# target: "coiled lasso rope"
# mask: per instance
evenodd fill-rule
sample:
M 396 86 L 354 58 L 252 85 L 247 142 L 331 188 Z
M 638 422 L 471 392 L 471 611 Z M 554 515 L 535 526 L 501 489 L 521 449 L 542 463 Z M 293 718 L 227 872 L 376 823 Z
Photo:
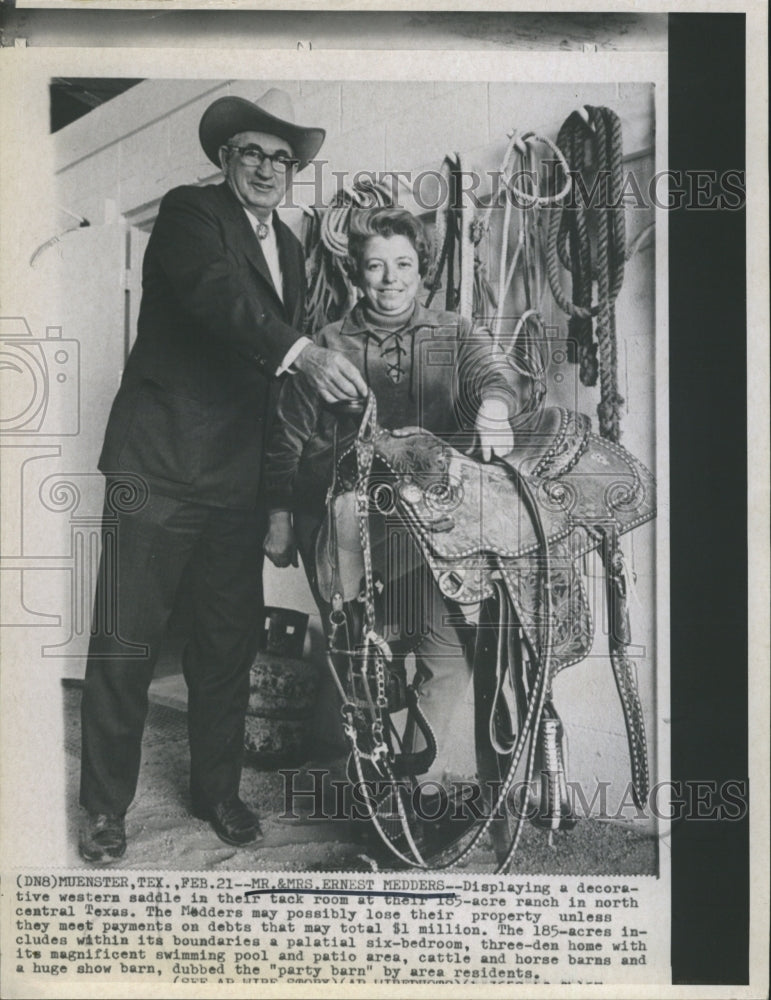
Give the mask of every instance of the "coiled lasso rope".
M 569 334 L 577 342 L 581 381 L 588 386 L 595 385 L 599 374 L 601 398 L 597 408 L 601 436 L 616 442 L 620 439 L 620 415 L 624 399 L 619 395 L 615 302 L 623 282 L 626 253 L 625 221 L 623 199 L 623 151 L 620 119 L 610 108 L 586 106 L 586 119 L 577 111 L 569 115 L 559 132 L 556 144 L 565 152 L 573 177 L 584 178 L 590 164 L 596 169 L 601 202 L 597 208 L 579 203 L 574 185 L 570 204 L 563 203 L 552 209 L 547 242 L 547 273 L 554 300 L 569 317 Z M 572 274 L 572 292 L 569 298 L 562 289 L 559 270 L 560 263 Z M 594 255 L 589 236 L 589 210 L 595 212 L 597 239 Z M 597 283 L 597 302 L 593 305 L 593 284 Z M 586 157 L 587 142 L 591 147 L 591 158 Z
M 504 203 L 498 262 L 497 304 L 492 324 L 493 340 L 496 347 L 508 354 L 508 363 L 517 371 L 531 380 L 533 387 L 529 405 L 536 408 L 546 390 L 545 328 L 541 313 L 545 284 L 542 273 L 545 254 L 540 223 L 542 211 L 564 200 L 570 192 L 571 186 L 567 162 L 558 147 L 549 139 L 531 132 L 512 130 L 500 169 L 501 185 L 494 203 Z M 542 164 L 538 154 L 539 146 L 544 146 L 553 155 L 560 170 L 553 192 L 543 190 L 540 181 Z M 508 298 L 516 279 L 524 302 L 524 308 L 508 340 L 508 346 L 504 347 L 504 323 L 511 305 Z M 512 230 L 512 215 L 515 208 L 518 220 L 516 243 L 510 255 L 509 249 Z
M 501 176 L 503 184 L 500 195 L 505 201 L 499 262 L 498 307 L 494 324 L 494 340 L 499 342 L 506 297 L 521 258 L 527 310 L 538 309 L 542 298 L 542 290 L 538 272 L 540 259 L 538 235 L 539 231 L 537 213 L 543 207 L 557 205 L 567 197 L 571 188 L 567 162 L 558 147 L 550 140 L 532 132 L 520 133 L 514 129 L 510 135 L 509 143 L 502 163 Z M 554 154 L 562 170 L 564 181 L 559 191 L 554 194 L 540 194 L 535 147 L 539 143 L 547 146 Z M 520 215 L 517 245 L 507 268 L 512 205 L 517 205 Z M 525 190 L 515 182 L 515 178 L 528 178 L 532 190 Z

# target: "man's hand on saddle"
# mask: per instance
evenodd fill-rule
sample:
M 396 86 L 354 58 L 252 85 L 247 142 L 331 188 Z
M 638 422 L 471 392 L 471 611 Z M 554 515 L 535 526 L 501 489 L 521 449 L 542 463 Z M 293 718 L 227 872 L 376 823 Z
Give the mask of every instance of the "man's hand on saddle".
M 269 515 L 269 525 L 263 544 L 264 553 L 277 568 L 284 568 L 290 565 L 297 567 L 298 563 L 297 548 L 289 511 L 272 511 Z
M 369 391 L 363 376 L 351 361 L 341 352 L 311 343 L 305 346 L 292 364 L 311 381 L 325 403 L 332 404 L 365 399 Z
M 514 446 L 514 438 L 510 423 L 509 407 L 507 402 L 502 397 L 490 396 L 482 400 L 475 422 L 475 428 L 476 444 L 483 460 L 488 463 L 494 456 L 502 457 L 510 453 Z M 468 453 L 475 452 L 476 447 Z

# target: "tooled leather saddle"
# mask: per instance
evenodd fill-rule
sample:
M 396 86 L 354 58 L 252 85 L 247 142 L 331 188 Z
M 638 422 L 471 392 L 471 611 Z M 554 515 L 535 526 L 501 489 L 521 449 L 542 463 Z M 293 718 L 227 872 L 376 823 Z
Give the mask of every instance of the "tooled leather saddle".
M 335 592 L 349 602 L 361 594 L 366 569 L 359 520 L 367 516 L 372 565 L 387 566 L 386 527 L 389 517 L 405 524 L 445 598 L 462 606 L 492 601 L 499 610 L 490 620 L 498 632 L 515 621 L 527 646 L 530 675 L 513 677 L 520 734 L 505 741 L 493 722 L 500 716 L 499 697 L 506 669 L 497 664 L 492 694 L 475 683 L 475 695 L 487 705 L 476 705 L 478 733 L 481 712 L 488 712 L 490 744 L 481 755 L 481 771 L 521 755 L 526 736 L 551 733 L 552 743 L 542 753 L 555 778 L 549 791 L 552 828 L 573 823 L 565 802 L 558 715 L 551 702 L 551 684 L 556 673 L 588 656 L 594 640 L 593 620 L 579 565 L 584 554 L 598 549 L 605 569 L 610 657 L 625 719 L 635 800 L 641 805 L 647 797 L 649 783 L 645 729 L 634 668 L 625 650 L 630 641 L 624 561 L 617 538 L 655 516 L 655 481 L 650 471 L 626 449 L 592 433 L 589 418 L 568 409 L 548 408 L 515 433 L 516 447 L 502 460 L 482 464 L 426 431 L 390 433 L 375 425 L 367 429 L 373 454 L 368 484 L 362 484 L 355 446 L 340 458 L 330 518 L 322 528 L 317 542 L 317 573 L 321 595 L 331 601 Z M 370 501 L 366 515 L 356 497 L 365 487 Z M 499 858 L 510 858 L 511 851 L 497 843 Z

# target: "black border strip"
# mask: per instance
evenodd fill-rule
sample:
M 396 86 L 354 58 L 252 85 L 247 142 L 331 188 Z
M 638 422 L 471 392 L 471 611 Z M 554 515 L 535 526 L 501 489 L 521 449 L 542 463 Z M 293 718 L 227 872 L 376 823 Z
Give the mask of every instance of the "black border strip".
M 746 779 L 748 770 L 747 700 L 748 636 L 747 632 L 746 231 L 744 210 L 698 211 L 684 207 L 669 213 L 669 246 L 671 553 L 671 768 L 673 781 Z M 687 820 L 672 826 L 672 975 L 674 984 L 747 984 L 749 980 L 749 823 Z M 676 170 L 745 170 L 745 14 L 695 14 L 669 15 L 669 169 Z

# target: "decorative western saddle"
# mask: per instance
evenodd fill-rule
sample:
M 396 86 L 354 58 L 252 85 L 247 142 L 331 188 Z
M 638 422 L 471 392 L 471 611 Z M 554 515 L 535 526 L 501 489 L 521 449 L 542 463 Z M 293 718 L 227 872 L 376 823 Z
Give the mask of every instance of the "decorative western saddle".
M 389 433 L 377 425 L 375 398 L 370 394 L 354 445 L 339 458 L 329 495 L 328 516 L 317 541 L 317 570 L 320 593 L 331 605 L 328 660 L 341 695 L 344 727 L 350 741 L 349 778 L 360 786 L 381 778 L 391 790 L 386 802 L 371 796 L 371 820 L 397 860 L 416 867 L 447 867 L 464 859 L 485 832 L 489 831 L 501 871 L 509 869 L 527 813 L 551 830 L 575 824 L 567 799 L 560 719 L 552 702 L 552 681 L 559 671 L 586 658 L 593 644 L 593 622 L 579 564 L 584 554 L 598 550 L 605 570 L 610 658 L 626 724 L 635 801 L 640 805 L 647 799 L 649 782 L 644 722 L 633 665 L 626 651 L 630 641 L 625 568 L 618 536 L 655 517 L 655 483 L 652 474 L 623 447 L 592 434 L 588 417 L 565 409 L 548 408 L 515 435 L 516 447 L 502 460 L 482 464 L 424 430 Z M 381 524 L 393 517 L 407 528 L 446 601 L 463 609 L 476 606 L 479 615 L 468 644 L 474 670 L 475 732 L 478 777 L 484 780 L 487 811 L 463 836 L 464 846 L 449 858 L 450 844 L 426 845 L 411 819 L 406 789 L 429 767 L 437 748 L 414 690 L 399 677 L 380 628 L 378 594 L 388 573 Z M 405 706 L 426 747 L 412 753 L 392 725 L 391 714 Z M 526 795 L 514 796 L 514 778 L 524 756 Z

